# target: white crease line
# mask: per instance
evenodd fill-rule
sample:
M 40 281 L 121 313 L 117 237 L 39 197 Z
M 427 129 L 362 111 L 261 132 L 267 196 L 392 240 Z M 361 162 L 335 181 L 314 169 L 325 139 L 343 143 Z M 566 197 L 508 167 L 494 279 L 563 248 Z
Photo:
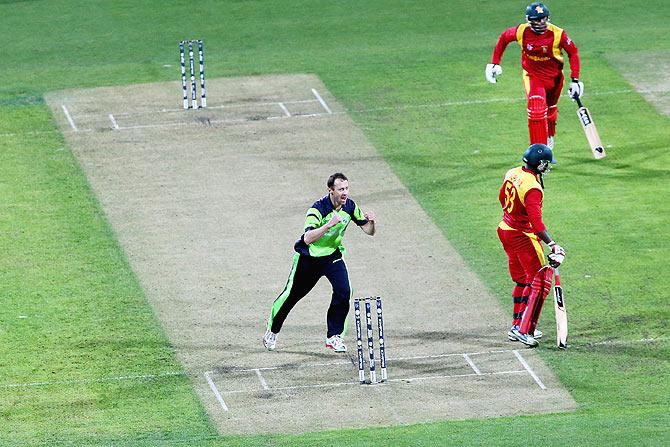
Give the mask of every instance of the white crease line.
M 335 361 L 333 362 L 314 363 L 295 365 L 288 365 L 268 367 L 249 368 L 241 369 L 230 369 L 226 371 L 220 372 L 223 374 L 245 372 L 266 371 L 271 370 L 294 369 L 299 369 L 317 367 L 327 366 L 344 365 L 351 365 L 351 361 Z
M 385 380 L 387 382 L 413 382 L 425 380 L 435 380 L 455 378 L 461 378 L 481 376 L 509 375 L 512 374 L 526 374 L 527 370 L 514 370 L 510 371 L 503 371 L 477 374 L 473 373 L 454 375 L 440 375 L 420 377 L 394 378 Z M 289 386 L 269 388 L 266 390 L 271 391 L 284 391 L 302 389 L 320 388 L 329 387 L 336 387 L 354 385 L 360 386 L 359 381 L 350 381 L 346 382 L 337 382 L 318 384 L 295 385 Z M 253 390 L 229 390 L 222 393 L 227 395 L 238 394 L 253 393 L 258 392 Z
M 364 109 L 347 109 L 346 111 L 338 112 L 306 114 L 296 114 L 291 116 L 291 118 L 300 117 L 318 117 L 330 115 L 340 115 L 350 113 L 373 113 L 378 111 L 391 110 L 401 111 L 401 110 L 421 108 L 440 108 L 452 106 L 463 106 L 504 102 L 516 102 L 525 101 L 525 97 L 517 98 L 495 98 L 484 100 L 474 100 L 456 101 L 431 104 L 405 105 L 372 108 Z M 175 123 L 162 123 L 119 127 L 119 130 L 128 130 L 149 128 L 170 127 L 175 127 L 187 125 L 191 125 L 191 122 L 177 122 Z M 265 121 L 288 118 L 284 116 L 272 116 L 258 120 L 251 120 L 247 118 L 230 120 L 211 120 L 210 123 L 244 123 L 252 121 Z M 592 96 L 600 96 L 632 93 L 637 91 L 630 89 L 617 90 L 591 93 Z M 9 137 L 18 136 L 26 134 L 34 134 L 51 133 L 52 131 L 41 132 L 33 131 L 31 132 L 23 132 L 1 133 L 0 137 Z M 151 113 L 117 113 L 117 116 L 125 116 L 134 115 L 151 116 Z M 284 104 L 313 102 L 316 100 L 303 100 L 301 101 L 283 101 Z M 211 106 L 206 109 L 235 107 L 239 105 L 234 104 L 226 106 Z M 92 132 L 96 129 L 84 129 L 80 130 L 74 127 L 74 131 L 87 132 Z M 180 111 L 184 109 L 163 109 L 158 112 Z M 278 102 L 254 104 L 252 105 L 274 105 Z M 638 93 L 655 92 L 643 90 Z M 239 104 L 240 107 L 247 106 L 246 104 Z M 89 116 L 85 114 L 82 116 Z
M 272 102 L 260 102 L 238 103 L 224 104 L 212 106 L 208 105 L 207 107 L 201 110 L 220 109 L 245 108 L 256 106 L 272 106 L 278 104 L 277 100 Z M 285 104 L 289 104 L 312 103 L 318 101 L 315 99 L 308 99 L 304 100 L 289 100 L 281 101 Z M 178 112 L 182 112 L 184 108 L 175 108 L 173 109 L 162 109 L 158 110 L 159 113 Z M 139 114 L 142 115 L 147 113 L 144 112 L 127 112 L 123 113 L 117 113 L 117 116 L 127 116 Z M 155 112 L 155 110 L 148 110 L 145 112 Z
M 339 361 L 291 365 L 274 366 L 268 367 L 246 368 L 230 368 L 224 371 L 220 372 L 220 374 L 226 374 L 246 372 L 265 371 L 272 370 L 295 369 L 342 365 L 350 365 L 351 361 Z M 437 359 L 446 357 L 459 356 L 459 357 L 466 356 L 480 355 L 513 352 L 512 348 L 511 349 L 497 350 L 483 351 L 464 353 L 453 353 L 430 355 L 405 357 L 387 358 L 387 362 L 428 359 Z
M 389 359 L 389 361 L 398 361 L 411 360 L 426 359 L 441 358 L 455 356 L 462 356 L 466 355 L 470 356 L 475 355 L 481 355 L 499 353 L 511 352 L 514 350 L 496 350 L 475 352 L 463 353 L 452 353 L 420 356 L 404 357 Z
M 187 375 L 183 372 L 168 372 L 167 373 L 140 375 L 132 375 L 102 378 L 98 379 L 67 380 L 63 381 L 48 381 L 8 384 L 0 384 L 0 389 L 8 389 L 15 388 L 60 385 L 69 385 L 93 383 L 99 383 L 128 380 L 138 380 L 155 379 L 174 376 Z M 294 368 L 303 368 L 323 366 L 350 365 L 351 361 L 337 361 L 333 362 L 316 363 L 305 365 L 290 365 L 271 367 L 266 367 L 243 369 L 233 369 L 224 372 L 221 374 L 243 372 L 249 372 L 257 370 L 276 370 Z M 515 352 L 515 350 L 492 350 L 479 352 L 440 354 L 436 355 L 390 358 L 386 360 L 390 362 L 395 361 L 440 358 L 452 356 L 466 356 L 511 352 Z M 650 338 L 626 341 L 613 340 L 593 343 L 588 344 L 588 346 L 599 345 L 631 344 L 634 343 L 651 343 L 665 341 L 670 339 L 670 337 L 659 337 L 655 338 Z
M 283 116 L 272 116 L 256 119 L 243 118 L 241 119 L 234 119 L 210 120 L 210 124 L 229 123 L 229 124 L 240 123 L 248 123 L 273 120 L 276 119 L 286 119 L 290 117 Z M 195 124 L 192 122 L 176 122 L 172 123 L 162 123 L 142 125 L 126 126 L 119 127 L 119 130 L 129 130 L 149 128 L 169 127 L 190 126 Z M 329 114 L 323 113 L 318 114 L 300 114 L 292 115 L 290 118 L 327 116 Z M 90 131 L 93 129 L 88 129 L 86 130 Z
M 279 106 L 287 117 L 291 117 L 291 114 L 284 104 L 285 103 L 279 102 L 278 104 Z
M 335 114 L 332 112 L 330 112 L 326 114 L 324 113 L 318 113 L 302 114 L 298 114 L 292 116 L 300 118 L 303 117 L 314 117 L 325 116 Z M 341 112 L 338 114 L 343 114 L 347 112 Z
M 546 389 L 546 387 L 540 379 L 531 368 L 525 360 L 517 350 L 513 351 L 519 361 L 524 367 L 532 377 L 541 389 Z
M 229 410 L 218 389 L 214 383 L 210 376 L 212 372 L 213 371 L 209 371 L 204 373 L 204 375 L 210 387 L 219 403 L 223 409 L 224 411 L 228 412 Z
M 208 105 L 207 107 L 195 110 L 190 109 L 191 112 L 196 112 L 199 110 L 204 111 L 216 109 L 248 108 L 258 106 L 273 106 L 278 104 L 278 101 L 274 101 L 270 102 L 260 102 L 238 103 L 215 105 Z M 124 117 L 136 115 L 145 115 L 153 113 L 172 113 L 176 112 L 179 113 L 185 110 L 182 108 L 164 108 L 159 110 L 153 109 L 134 112 L 118 112 L 114 114 L 117 116 L 124 116 Z M 286 100 L 281 102 L 285 104 L 290 104 L 313 103 L 318 101 L 315 99 L 308 99 L 304 100 Z M 78 114 L 86 117 L 98 115 L 94 113 L 88 114 Z
M 330 114 L 332 114 L 333 113 L 326 103 L 316 90 L 317 89 L 311 88 L 312 92 L 317 99 L 321 104 L 324 109 Z
M 437 108 L 453 106 L 462 106 L 486 104 L 499 103 L 512 103 L 525 101 L 526 97 L 511 97 L 493 98 L 477 100 L 470 100 L 450 101 L 435 103 L 408 105 L 401 105 L 382 107 L 374 107 L 366 109 L 348 109 L 346 113 L 363 113 L 387 110 L 401 110 L 417 108 L 429 108 L 433 107 Z M 261 102 L 237 103 L 209 106 L 203 110 L 220 109 L 247 108 L 257 106 L 270 106 L 277 105 L 278 101 L 272 102 Z M 595 92 L 591 92 L 589 96 L 601 96 L 625 94 L 637 92 L 638 93 L 667 93 L 667 90 L 646 90 L 620 89 L 615 90 Z M 150 110 L 135 112 L 118 112 L 115 116 L 150 115 L 154 113 L 183 112 L 182 108 Z M 319 99 L 307 99 L 305 100 L 287 100 L 281 102 L 284 104 L 293 104 L 317 102 Z M 81 113 L 77 115 L 86 117 L 98 115 L 93 113 L 89 114 Z M 328 108 L 330 114 L 338 114 L 344 112 L 333 112 Z
M 63 103 L 61 106 L 64 113 L 70 125 L 70 126 L 73 130 L 73 131 L 77 132 L 78 130 L 74 122 L 72 117 L 69 112 L 67 108 Z
M 331 110 L 318 94 L 315 89 L 311 89 L 321 100 L 322 105 L 329 113 L 292 114 L 290 118 L 305 118 L 319 117 L 331 115 L 341 115 L 349 113 L 373 113 L 378 111 L 393 110 L 399 111 L 408 109 L 431 108 L 440 108 L 454 106 L 463 106 L 507 102 L 516 102 L 525 101 L 525 97 L 513 98 L 495 98 L 483 100 L 475 100 L 455 101 L 431 104 L 404 105 L 363 109 L 347 109 L 346 111 L 334 112 Z M 119 127 L 119 130 L 126 130 L 167 127 L 175 127 L 187 125 L 191 125 L 191 122 L 176 122 L 172 123 L 162 123 Z M 232 119 L 211 120 L 210 123 L 246 123 L 256 121 L 269 121 L 289 118 L 284 115 L 277 115 L 254 120 L 248 118 Z M 634 90 L 619 90 L 606 92 L 595 93 L 591 94 L 595 96 L 626 93 L 630 93 Z M 287 104 L 301 102 L 314 102 L 314 100 L 307 101 L 283 101 L 283 104 Z M 271 103 L 263 103 L 260 105 L 275 105 L 279 103 L 273 102 Z M 86 129 L 86 131 L 92 131 L 92 129 Z M 140 114 L 145 116 L 150 114 Z M 216 108 L 217 106 L 207 108 Z
M 268 385 L 266 381 L 261 373 L 260 369 L 255 369 L 256 374 L 264 390 L 268 390 L 269 389 Z
M 513 370 L 511 371 L 502 371 L 498 372 L 482 373 L 478 374 L 474 373 L 453 375 L 441 375 L 420 377 L 410 378 L 401 378 L 387 379 L 387 381 L 392 382 L 397 382 L 406 381 L 408 382 L 426 380 L 432 380 L 454 378 L 459 378 L 479 376 L 489 376 L 511 374 L 527 373 L 523 370 Z
M 114 129 L 118 130 L 119 128 L 118 124 L 113 115 L 114 114 L 109 114 L 109 118 L 111 122 Z
M 481 375 L 482 374 L 478 367 L 477 367 L 468 355 L 469 354 L 463 354 L 463 358 L 464 357 L 466 361 L 477 375 Z
M 353 113 L 362 113 L 386 110 L 402 110 L 416 108 L 444 107 L 453 106 L 463 106 L 507 102 L 511 103 L 525 101 L 525 97 L 503 97 L 478 100 L 470 100 L 450 101 L 437 103 L 410 105 L 403 105 L 373 108 L 356 110 L 357 109 L 349 109 L 348 112 Z M 278 101 L 262 102 L 235 103 L 216 105 L 211 105 L 201 110 L 221 109 L 244 108 L 259 106 L 273 106 L 278 104 Z M 588 96 L 600 96 L 626 94 L 635 92 L 644 94 L 647 93 L 667 93 L 667 90 L 660 89 L 656 90 L 646 90 L 621 89 L 617 90 L 594 92 L 590 92 Z M 134 112 L 119 112 L 114 115 L 118 116 L 147 115 L 154 113 L 183 112 L 183 108 L 175 108 L 155 110 L 157 109 Z M 284 104 L 296 104 L 317 102 L 317 99 L 307 99 L 305 100 L 287 100 L 281 102 Z M 78 116 L 88 117 L 98 115 L 94 114 L 79 113 Z M 333 114 L 343 113 L 341 112 L 329 112 Z

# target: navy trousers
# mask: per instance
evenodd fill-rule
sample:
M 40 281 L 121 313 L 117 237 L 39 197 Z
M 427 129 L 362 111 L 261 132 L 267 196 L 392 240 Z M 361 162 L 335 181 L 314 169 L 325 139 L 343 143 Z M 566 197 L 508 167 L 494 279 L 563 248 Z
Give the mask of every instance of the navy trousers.
M 325 276 L 331 284 L 332 288 L 331 302 L 327 314 L 327 337 L 343 333 L 345 321 L 349 312 L 351 291 L 347 268 L 340 251 L 337 251 L 331 255 L 323 257 L 313 257 L 295 253 L 292 268 L 286 285 L 284 289 L 274 302 L 268 324 L 268 329 L 275 333 L 279 332 L 288 315 L 298 301 L 308 294 L 313 288 L 321 277 Z

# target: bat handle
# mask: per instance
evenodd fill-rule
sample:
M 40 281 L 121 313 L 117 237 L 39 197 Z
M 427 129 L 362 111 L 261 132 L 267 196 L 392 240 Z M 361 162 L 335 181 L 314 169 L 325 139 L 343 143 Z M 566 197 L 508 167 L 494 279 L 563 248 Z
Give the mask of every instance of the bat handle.
M 560 275 L 559 268 L 554 266 L 553 271 L 554 269 L 555 285 L 556 287 L 560 287 L 561 283 L 560 282 Z
M 583 107 L 581 100 L 577 94 L 576 93 L 573 97 L 574 100 L 576 101 L 579 108 Z

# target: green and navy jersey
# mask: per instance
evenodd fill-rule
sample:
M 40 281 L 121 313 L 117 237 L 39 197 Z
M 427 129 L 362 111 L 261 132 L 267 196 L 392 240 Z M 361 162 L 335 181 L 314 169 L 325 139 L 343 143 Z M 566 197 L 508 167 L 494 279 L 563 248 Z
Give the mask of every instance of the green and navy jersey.
M 297 252 L 304 255 L 315 257 L 321 257 L 330 255 L 338 250 L 344 255 L 345 250 L 342 244 L 344 233 L 349 223 L 352 221 L 359 226 L 363 226 L 369 222 L 364 216 L 362 210 L 356 205 L 354 201 L 348 198 L 343 206 L 337 212 L 334 208 L 329 195 L 326 196 L 317 201 L 308 209 L 305 220 L 303 236 L 296 242 L 294 247 Z M 321 238 L 309 245 L 304 242 L 304 232 L 324 226 L 330 220 L 334 213 L 338 213 L 341 219 L 341 221 L 326 232 Z

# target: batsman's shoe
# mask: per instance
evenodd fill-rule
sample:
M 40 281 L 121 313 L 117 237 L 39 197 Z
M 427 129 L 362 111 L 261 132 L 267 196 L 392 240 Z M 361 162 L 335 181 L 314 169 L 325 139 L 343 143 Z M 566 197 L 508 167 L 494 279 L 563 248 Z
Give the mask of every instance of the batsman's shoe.
M 507 334 L 510 341 L 518 341 L 518 340 L 514 332 L 514 330 L 518 330 L 519 326 L 517 325 L 513 325 Z
M 266 349 L 270 351 L 275 351 L 276 347 L 277 334 L 272 332 L 268 329 L 262 339 L 264 345 Z
M 510 331 L 516 336 L 517 341 L 519 341 L 524 344 L 530 347 L 534 347 L 538 346 L 538 343 L 536 339 L 532 336 L 528 334 L 524 334 L 519 331 L 518 328 L 514 328 Z
M 508 332 L 508 339 L 511 341 L 518 341 L 518 339 L 514 332 L 514 329 L 518 330 L 520 326 L 516 325 L 515 324 Z M 543 337 L 543 332 L 537 329 L 536 329 L 533 334 L 533 338 L 537 340 Z
M 325 344 L 326 348 L 330 349 L 338 353 L 343 353 L 347 351 L 346 345 L 340 335 L 335 335 L 326 339 Z

